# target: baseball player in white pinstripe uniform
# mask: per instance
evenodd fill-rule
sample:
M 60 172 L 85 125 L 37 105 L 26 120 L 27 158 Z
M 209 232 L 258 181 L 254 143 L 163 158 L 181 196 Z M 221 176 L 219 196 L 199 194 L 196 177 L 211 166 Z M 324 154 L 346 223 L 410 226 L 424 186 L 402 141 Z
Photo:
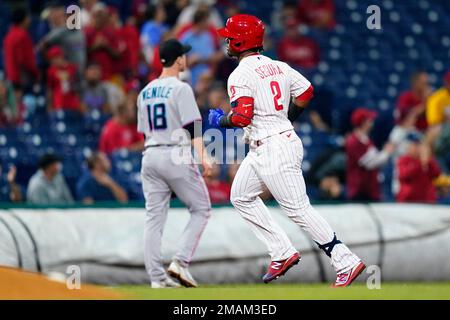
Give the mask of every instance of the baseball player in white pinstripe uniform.
M 189 272 L 188 267 L 210 215 L 211 206 L 208 191 L 192 156 L 188 138 L 192 139 L 192 145 L 201 159 L 205 175 L 210 175 L 212 168 L 211 162 L 206 154 L 201 135 L 196 136 L 194 127 L 197 122 L 201 125 L 201 116 L 191 87 L 178 79 L 178 74 L 186 69 L 186 53 L 190 50 L 190 46 L 184 46 L 176 40 L 172 39 L 161 44 L 159 49 L 163 70 L 159 78 L 152 81 L 141 91 L 137 99 L 138 111 L 138 130 L 145 134 L 146 139 L 141 172 L 144 194 L 146 202 L 147 218 L 145 226 L 144 251 L 145 265 L 151 281 L 152 288 L 178 287 L 177 283 L 167 276 L 162 264 L 161 251 L 161 240 L 164 226 L 166 222 L 172 190 L 187 206 L 191 217 L 180 238 L 179 249 L 168 269 L 168 274 L 187 287 L 196 287 L 197 283 Z M 185 154 L 182 159 L 175 156 L 180 154 Z M 180 144 L 179 138 L 185 138 Z
M 260 197 L 264 185 L 268 188 L 283 210 L 291 219 L 308 233 L 319 246 L 331 259 L 331 264 L 337 272 L 337 277 L 333 286 L 339 287 L 348 286 L 365 268 L 364 263 L 339 240 L 329 225 L 310 204 L 301 170 L 303 151 L 302 142 L 293 129 L 291 121 L 295 120 L 312 97 L 313 88 L 310 82 L 298 72 L 285 63 L 273 60 L 259 53 L 263 50 L 264 23 L 255 16 L 240 14 L 229 18 L 225 27 L 218 30 L 219 35 L 227 39 L 228 55 L 239 59 L 239 65 L 228 78 L 228 89 L 232 110 L 227 116 L 221 109 L 210 109 L 209 122 L 214 127 L 244 127 L 246 141 L 250 144 L 250 151 L 242 163 L 234 179 L 231 192 L 231 202 L 245 220 L 247 220 L 258 238 L 267 246 L 272 261 L 262 280 L 267 283 L 285 274 L 285 272 L 300 261 L 300 255 L 294 247 L 285 232 L 272 217 Z

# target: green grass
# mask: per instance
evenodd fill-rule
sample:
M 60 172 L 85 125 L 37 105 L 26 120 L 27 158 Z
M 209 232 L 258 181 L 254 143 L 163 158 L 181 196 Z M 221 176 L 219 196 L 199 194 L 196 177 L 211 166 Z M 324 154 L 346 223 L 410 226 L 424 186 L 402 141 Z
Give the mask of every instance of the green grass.
M 321 300 L 338 299 L 388 300 L 395 299 L 441 299 L 450 300 L 450 282 L 445 283 L 382 283 L 381 289 L 370 290 L 363 284 L 355 284 L 350 287 L 336 289 L 330 288 L 328 284 L 267 284 L 217 285 L 206 285 L 193 289 L 180 288 L 174 289 L 152 289 L 148 286 L 122 286 L 114 289 L 133 299 L 170 300 L 235 300 L 306 300 L 317 299 Z

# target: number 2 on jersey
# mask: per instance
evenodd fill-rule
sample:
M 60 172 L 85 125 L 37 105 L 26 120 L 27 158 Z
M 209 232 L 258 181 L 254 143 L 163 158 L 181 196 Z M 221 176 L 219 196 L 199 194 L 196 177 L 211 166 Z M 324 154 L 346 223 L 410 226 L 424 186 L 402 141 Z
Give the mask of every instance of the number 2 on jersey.
M 148 117 L 150 128 L 151 131 L 156 130 L 162 130 L 167 129 L 167 125 L 166 112 L 165 104 L 161 103 L 153 105 L 147 105 L 148 111 Z
M 281 97 L 281 91 L 279 83 L 276 81 L 271 81 L 270 83 L 271 89 L 273 96 L 275 108 L 278 111 L 283 110 L 283 105 L 279 103 L 279 101 Z

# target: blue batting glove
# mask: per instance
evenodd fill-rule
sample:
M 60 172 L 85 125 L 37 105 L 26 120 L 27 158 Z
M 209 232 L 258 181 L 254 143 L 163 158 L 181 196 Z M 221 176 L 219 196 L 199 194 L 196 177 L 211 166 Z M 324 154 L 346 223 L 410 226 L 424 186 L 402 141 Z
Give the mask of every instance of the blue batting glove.
M 220 109 L 210 109 L 209 112 L 208 121 L 209 119 L 209 124 L 211 127 L 218 128 L 220 127 L 220 122 L 221 118 L 225 116 L 224 111 Z

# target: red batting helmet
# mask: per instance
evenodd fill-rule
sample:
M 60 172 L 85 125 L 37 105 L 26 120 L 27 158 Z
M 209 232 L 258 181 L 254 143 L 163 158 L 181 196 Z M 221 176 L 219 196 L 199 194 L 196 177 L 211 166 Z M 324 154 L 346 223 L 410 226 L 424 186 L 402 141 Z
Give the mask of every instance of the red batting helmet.
M 254 16 L 245 14 L 237 14 L 228 19 L 225 27 L 218 30 L 218 33 L 221 37 L 229 39 L 229 45 L 233 52 L 240 53 L 251 49 L 263 47 L 263 42 L 265 27 L 263 22 L 258 18 Z

